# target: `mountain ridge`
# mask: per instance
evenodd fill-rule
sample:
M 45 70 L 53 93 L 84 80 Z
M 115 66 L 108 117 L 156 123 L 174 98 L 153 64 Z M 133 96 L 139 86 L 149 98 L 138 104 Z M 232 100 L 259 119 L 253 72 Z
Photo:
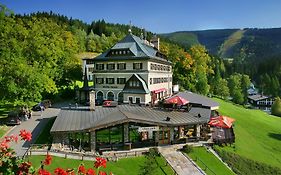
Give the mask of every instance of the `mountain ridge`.
M 253 60 L 251 59 L 260 60 L 277 55 L 281 55 L 281 28 L 244 28 L 242 29 L 212 29 L 208 30 L 188 31 L 178 31 L 170 33 L 159 34 L 159 35 L 180 45 L 186 48 L 190 48 L 193 44 L 200 44 L 204 45 L 211 54 L 216 55 L 223 58 L 232 58 L 246 60 Z

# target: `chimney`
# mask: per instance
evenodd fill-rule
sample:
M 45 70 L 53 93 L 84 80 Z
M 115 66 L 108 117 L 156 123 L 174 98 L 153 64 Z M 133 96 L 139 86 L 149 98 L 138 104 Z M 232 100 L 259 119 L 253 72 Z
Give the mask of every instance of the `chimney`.
M 154 35 L 151 40 L 151 42 L 159 51 L 160 47 L 160 38 L 159 38 L 155 35 Z

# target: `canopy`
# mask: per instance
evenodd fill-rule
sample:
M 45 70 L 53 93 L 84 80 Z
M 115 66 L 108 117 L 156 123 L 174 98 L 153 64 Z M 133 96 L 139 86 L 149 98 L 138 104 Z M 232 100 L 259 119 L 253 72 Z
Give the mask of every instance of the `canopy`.
M 215 117 L 211 118 L 211 119 L 208 124 L 212 126 L 223 128 L 231 128 L 233 123 L 235 120 L 235 119 L 225 116 L 217 116 L 219 117 Z
M 171 97 L 165 100 L 165 103 L 169 103 L 172 104 L 170 103 L 180 105 L 184 105 L 190 102 L 185 99 L 179 96 L 174 96 L 172 97 Z

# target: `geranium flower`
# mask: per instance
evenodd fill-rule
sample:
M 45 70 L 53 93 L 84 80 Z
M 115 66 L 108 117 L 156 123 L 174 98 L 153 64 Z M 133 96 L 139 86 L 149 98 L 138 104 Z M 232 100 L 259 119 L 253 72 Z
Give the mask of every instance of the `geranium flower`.
M 27 132 L 24 128 L 23 130 L 21 130 L 19 135 L 22 137 L 22 140 L 29 141 L 31 141 L 32 137 L 32 135 L 28 130 Z
M 51 173 L 46 170 L 42 169 L 39 169 L 38 174 L 39 175 L 51 175 Z
M 60 168 L 56 168 L 54 172 L 56 175 L 67 175 L 67 173 L 64 169 Z
M 99 157 L 96 158 L 95 166 L 94 164 L 95 168 L 98 168 L 102 166 L 105 168 L 106 168 L 106 161 L 107 163 L 106 159 Z
M 89 175 L 96 175 L 95 170 L 94 170 L 91 168 L 89 168 L 86 174 Z
M 81 164 L 78 168 L 78 174 L 85 174 L 86 172 L 86 170 L 83 164 Z
M 107 175 L 107 173 L 102 171 L 101 172 L 100 170 L 99 175 Z
M 50 165 L 52 160 L 52 157 L 47 153 L 46 157 L 43 163 L 45 164 L 43 165 Z

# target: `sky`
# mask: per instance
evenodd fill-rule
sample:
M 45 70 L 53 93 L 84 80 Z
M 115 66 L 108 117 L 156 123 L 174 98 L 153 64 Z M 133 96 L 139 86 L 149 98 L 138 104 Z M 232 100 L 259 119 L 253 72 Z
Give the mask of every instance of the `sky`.
M 28 14 L 34 12 L 41 11 L 49 12 L 49 11 L 84 21 L 89 24 L 93 21 L 103 19 L 107 22 L 116 23 L 127 24 L 131 21 L 133 25 L 143 28 L 154 33 L 166 33 L 178 31 L 184 31 L 231 28 L 270 28 L 281 27 L 281 1 L 277 0 L 140 0 L 136 1 L 132 0 L 1 0 L 0 4 L 3 4 L 17 14 Z

